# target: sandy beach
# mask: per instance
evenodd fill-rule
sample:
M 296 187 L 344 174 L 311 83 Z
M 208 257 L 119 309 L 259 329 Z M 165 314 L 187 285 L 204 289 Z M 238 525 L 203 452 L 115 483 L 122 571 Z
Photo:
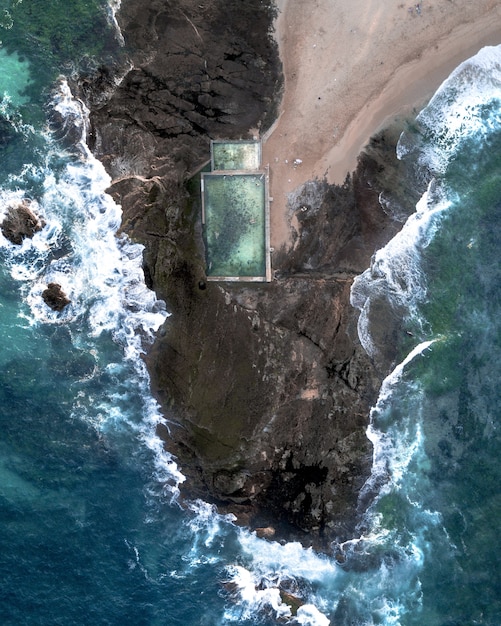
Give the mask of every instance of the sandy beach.
M 264 138 L 263 163 L 270 164 L 271 244 L 275 249 L 290 244 L 291 232 L 287 217 L 287 196 L 306 181 L 325 178 L 332 183 L 342 183 L 347 175 L 355 169 L 358 155 L 373 134 L 397 116 L 422 107 L 441 83 L 456 66 L 484 46 L 501 44 L 501 0 L 427 0 L 417 3 L 393 0 L 277 0 L 278 14 L 275 27 L 285 79 L 284 93 L 277 121 Z

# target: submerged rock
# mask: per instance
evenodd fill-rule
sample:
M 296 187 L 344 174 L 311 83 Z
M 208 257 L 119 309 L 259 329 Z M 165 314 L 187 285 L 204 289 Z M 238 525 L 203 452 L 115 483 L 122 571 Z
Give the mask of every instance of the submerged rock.
M 42 297 L 45 303 L 52 309 L 59 312 L 63 310 L 71 301 L 64 292 L 61 287 L 58 283 L 50 282 L 47 287 L 42 293 Z
M 10 206 L 7 210 L 6 215 L 0 226 L 3 236 L 16 245 L 22 244 L 23 240 L 27 238 L 32 238 L 34 234 L 43 228 L 43 222 L 35 213 L 32 209 L 29 201 L 26 200 L 14 206 Z

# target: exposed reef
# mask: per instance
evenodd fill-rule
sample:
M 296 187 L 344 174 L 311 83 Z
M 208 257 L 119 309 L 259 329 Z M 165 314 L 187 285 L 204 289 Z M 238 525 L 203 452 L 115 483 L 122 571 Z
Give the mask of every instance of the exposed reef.
M 291 198 L 289 215 L 294 234 L 293 249 L 274 252 L 275 279 L 269 284 L 251 285 L 206 283 L 197 193 L 190 194 L 190 178 L 208 158 L 210 138 L 246 138 L 250 128 L 264 130 L 274 121 L 281 88 L 280 64 L 271 31 L 273 7 L 259 0 L 241 1 L 179 2 L 123 0 L 118 18 L 132 58 L 132 68 L 116 87 L 108 69 L 90 74 L 79 83 L 79 93 L 91 106 L 90 146 L 112 175 L 111 192 L 124 209 L 122 230 L 145 245 L 144 269 L 147 282 L 167 304 L 170 313 L 147 357 L 153 392 L 162 405 L 169 423 L 159 431 L 187 477 L 185 496 L 210 499 L 252 527 L 272 528 L 275 538 L 295 536 L 306 542 L 347 538 L 357 522 L 357 496 L 371 469 L 372 449 L 364 432 L 382 380 L 393 360 L 401 331 L 397 323 L 384 328 L 389 348 L 377 363 L 372 362 L 359 343 L 356 326 L 357 315 L 348 302 L 353 278 L 369 266 L 371 255 L 400 229 L 402 217 L 414 208 L 415 197 L 402 194 L 397 182 L 400 167 L 393 154 L 398 128 L 379 135 L 360 159 L 356 173 L 341 186 L 330 186 L 321 180 L 307 183 Z M 398 213 L 391 214 L 379 203 L 379 195 L 386 186 Z

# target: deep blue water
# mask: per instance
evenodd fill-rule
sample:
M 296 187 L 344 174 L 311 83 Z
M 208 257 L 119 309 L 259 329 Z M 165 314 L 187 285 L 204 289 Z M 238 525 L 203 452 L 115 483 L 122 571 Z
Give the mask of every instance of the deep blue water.
M 379 350 L 371 337 L 371 300 L 381 297 L 407 311 L 405 324 L 410 333 L 398 366 L 384 384 L 367 433 L 374 444 L 374 465 L 365 500 L 365 519 L 358 536 L 343 546 L 348 559 L 344 565 L 294 544 L 269 543 L 233 525 L 202 501 L 183 511 L 176 503 L 176 487 L 183 476 L 154 434 L 160 417 L 140 355 L 166 317 L 165 306 L 144 285 L 141 267 L 142 248 L 116 235 L 122 213 L 105 191 L 110 179 L 85 146 L 86 109 L 73 97 L 64 79 L 88 53 L 103 60 L 121 52 L 111 13 L 101 2 L 68 0 L 63 4 L 3 0 L 0 59 L 0 220 L 8 207 L 26 199 L 44 220 L 44 229 L 18 247 L 0 236 L 0 622 L 5 625 L 102 624 L 186 625 L 259 624 L 350 625 L 389 624 L 442 626 L 501 623 L 500 542 L 497 529 L 501 513 L 499 416 L 501 359 L 499 242 L 501 238 L 501 48 L 487 49 L 448 80 L 399 143 L 398 154 L 426 172 L 433 181 L 400 234 L 374 257 L 372 267 L 353 284 L 352 301 L 361 310 L 359 334 L 368 352 Z M 81 130 L 80 151 L 67 152 L 48 128 L 47 118 L 54 107 Z M 60 283 L 72 302 L 61 314 L 49 310 L 42 301 L 41 292 L 49 281 Z M 294 619 L 279 597 L 278 584 L 303 597 L 305 604 Z

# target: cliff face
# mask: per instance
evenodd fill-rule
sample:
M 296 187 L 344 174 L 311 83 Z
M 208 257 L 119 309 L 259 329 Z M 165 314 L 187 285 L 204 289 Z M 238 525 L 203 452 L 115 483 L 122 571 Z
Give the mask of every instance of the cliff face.
M 358 342 L 355 311 L 348 304 L 352 278 L 369 266 L 371 254 L 393 236 L 401 225 L 383 212 L 378 200 L 382 175 L 396 171 L 390 137 L 379 138 L 361 161 L 356 175 L 339 188 L 321 182 L 309 183 L 291 200 L 290 216 L 295 225 L 294 249 L 274 252 L 275 280 L 270 284 L 250 285 L 205 283 L 203 251 L 197 202 L 189 195 L 185 184 L 191 173 L 209 157 L 209 138 L 245 138 L 249 129 L 271 124 L 280 94 L 280 66 L 270 32 L 273 10 L 260 0 L 239 1 L 183 2 L 123 0 L 119 20 L 135 64 L 107 100 L 98 95 L 113 84 L 106 72 L 95 73 L 80 84 L 81 93 L 93 106 L 91 135 L 93 152 L 105 163 L 114 181 L 110 190 L 124 209 L 123 230 L 145 245 L 145 277 L 172 312 L 147 356 L 153 391 L 161 403 L 170 424 L 160 432 L 187 477 L 186 495 L 209 498 L 251 525 L 274 525 L 284 534 L 344 539 L 353 531 L 359 490 L 370 473 L 372 452 L 365 434 L 370 409 L 393 356 L 392 349 L 378 365 L 371 362 Z M 383 330 L 393 346 L 397 327 Z

